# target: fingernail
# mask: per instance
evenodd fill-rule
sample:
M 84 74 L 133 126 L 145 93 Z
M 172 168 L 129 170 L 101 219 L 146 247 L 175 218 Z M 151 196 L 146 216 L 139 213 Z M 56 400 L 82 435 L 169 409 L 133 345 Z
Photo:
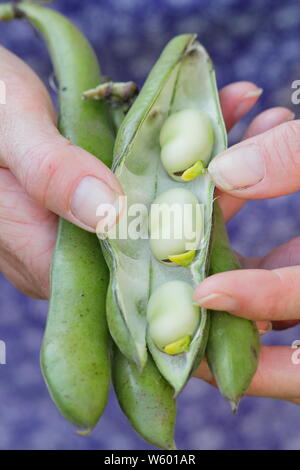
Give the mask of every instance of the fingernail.
M 217 293 L 214 293 L 207 296 L 198 298 L 199 297 L 195 296 L 195 300 L 194 300 L 193 304 L 197 306 L 201 306 L 205 307 L 207 306 L 206 303 L 211 301 L 221 296 Z
M 208 168 L 208 171 L 212 179 L 219 188 L 228 191 L 232 190 L 245 189 L 254 185 L 261 181 L 264 178 L 265 172 L 264 162 L 259 147 L 253 143 L 252 145 L 234 147 L 219 155 L 213 159 Z
M 215 384 L 215 381 L 212 373 L 209 368 L 207 361 L 204 357 L 196 370 L 194 374 L 194 375 L 211 384 Z
M 262 88 L 258 88 L 244 94 L 241 98 L 241 101 L 239 105 L 236 109 L 234 115 L 235 113 L 235 119 L 239 119 L 248 112 L 252 104 L 248 102 L 253 98 L 257 98 L 262 94 L 263 90 Z
M 263 89 L 261 88 L 257 88 L 248 92 L 243 95 L 242 99 L 246 99 L 252 97 L 257 97 L 261 95 L 263 91 Z
M 116 202 L 119 195 L 114 191 L 104 182 L 92 176 L 86 176 L 79 183 L 73 195 L 71 203 L 71 212 L 81 223 L 95 230 L 99 220 L 99 216 L 97 212 L 103 203 L 108 207 L 110 206 L 115 208 Z
M 236 310 L 237 306 L 237 300 L 232 297 L 219 293 L 214 293 L 207 296 L 196 298 L 195 301 L 198 305 L 204 307 L 208 309 L 217 310 L 231 311 Z
M 272 323 L 269 321 L 257 321 L 256 323 L 258 330 L 259 334 L 262 335 L 266 334 L 267 333 L 272 330 Z
M 290 110 L 290 115 L 286 118 L 286 122 L 290 121 L 295 119 L 295 113 L 291 111 Z

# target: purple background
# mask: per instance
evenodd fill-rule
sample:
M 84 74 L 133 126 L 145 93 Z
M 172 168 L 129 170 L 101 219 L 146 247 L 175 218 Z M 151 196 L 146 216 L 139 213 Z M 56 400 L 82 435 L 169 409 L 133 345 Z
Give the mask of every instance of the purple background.
M 254 111 L 232 131 L 231 142 L 238 140 L 251 116 L 268 107 L 280 105 L 290 107 L 299 116 L 298 106 L 292 106 L 290 101 L 292 80 L 300 79 L 300 5 L 298 1 L 258 0 L 215 0 L 211 2 L 203 0 L 119 0 L 54 1 L 55 7 L 68 15 L 86 34 L 92 42 L 98 54 L 105 74 L 119 80 L 134 79 L 141 83 L 167 41 L 177 33 L 198 32 L 201 41 L 208 49 L 215 63 L 220 87 L 234 80 L 252 80 L 265 90 Z M 7 343 L 7 365 L 0 366 L 0 449 L 150 449 L 133 431 L 119 409 L 113 394 L 103 417 L 92 435 L 86 438 L 75 436 L 72 427 L 57 412 L 49 397 L 39 369 L 39 352 L 47 310 L 47 302 L 29 299 L 20 293 L 0 274 L 0 338 Z M 294 405 L 270 399 L 245 398 L 241 404 L 239 414 L 233 417 L 228 406 L 215 389 L 193 378 L 178 400 L 177 444 L 180 449 L 300 449 L 300 409 Z M 290 196 L 266 201 L 250 202 L 229 224 L 230 233 L 234 246 L 245 255 L 263 255 L 276 246 L 298 235 L 300 227 L 299 193 Z M 0 26 L 2 43 L 26 60 L 46 82 L 51 72 L 51 65 L 42 42 L 38 40 L 25 22 L 15 22 Z M 267 334 L 264 343 L 289 345 L 300 337 L 298 327 L 284 332 Z M 300 373 L 299 367 L 295 366 L 295 373 Z

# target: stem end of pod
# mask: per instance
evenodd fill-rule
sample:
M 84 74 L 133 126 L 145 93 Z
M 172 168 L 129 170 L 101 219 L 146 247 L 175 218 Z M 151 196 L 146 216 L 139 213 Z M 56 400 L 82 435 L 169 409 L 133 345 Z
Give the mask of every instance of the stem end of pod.
M 175 450 L 176 452 L 177 448 L 176 443 L 174 440 L 166 450 Z
M 82 99 L 93 99 L 100 100 L 102 99 L 113 105 L 122 105 L 126 104 L 130 105 L 138 93 L 138 88 L 135 82 L 131 81 L 127 82 L 116 82 L 108 81 L 100 84 L 95 88 L 84 91 L 82 95 Z

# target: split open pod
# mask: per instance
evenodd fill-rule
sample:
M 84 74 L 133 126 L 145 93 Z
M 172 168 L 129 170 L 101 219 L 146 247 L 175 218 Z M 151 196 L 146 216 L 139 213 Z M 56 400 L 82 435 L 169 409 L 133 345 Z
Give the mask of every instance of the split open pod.
M 212 157 L 226 148 L 226 134 L 221 113 L 213 68 L 206 51 L 197 41 L 195 35 L 183 35 L 175 38 L 168 44 L 147 79 L 139 95 L 122 123 L 117 136 L 114 152 L 115 157 L 114 170 L 128 198 L 125 217 L 119 226 L 128 225 L 127 235 L 111 237 L 104 241 L 106 257 L 111 270 L 111 279 L 107 303 L 107 315 L 110 331 L 121 352 L 142 370 L 146 362 L 149 351 L 161 373 L 174 389 L 176 394 L 183 388 L 197 362 L 201 359 L 205 350 L 209 327 L 208 315 L 204 308 L 200 309 L 192 331 L 182 331 L 184 336 L 190 336 L 187 346 L 176 354 L 167 354 L 152 337 L 153 331 L 147 321 L 148 301 L 163 284 L 174 281 L 187 284 L 191 291 L 207 274 L 214 187 L 207 174 L 195 170 L 195 164 L 206 166 Z M 201 209 L 194 244 L 189 247 L 185 239 L 174 239 L 172 232 L 169 240 L 150 240 L 155 220 L 151 219 L 152 205 L 162 197 L 168 199 L 168 191 L 173 191 L 173 203 L 181 199 L 194 209 L 198 204 Z M 150 231 L 143 229 L 143 237 L 133 239 L 130 225 L 134 223 L 135 208 L 144 207 L 139 223 L 150 226 Z M 182 293 L 174 288 L 170 292 L 170 302 L 183 302 Z M 189 170 L 189 177 L 184 180 L 170 174 Z M 174 162 L 169 158 L 177 150 Z M 190 313 L 194 307 L 190 299 Z

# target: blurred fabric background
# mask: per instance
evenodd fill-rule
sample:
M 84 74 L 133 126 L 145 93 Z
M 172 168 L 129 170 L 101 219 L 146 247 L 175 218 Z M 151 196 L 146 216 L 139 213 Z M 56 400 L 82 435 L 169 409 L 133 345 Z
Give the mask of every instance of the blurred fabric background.
M 167 41 L 176 34 L 196 32 L 211 55 L 216 67 L 219 88 L 235 80 L 251 80 L 265 90 L 253 112 L 231 132 L 231 143 L 238 141 L 251 117 L 267 107 L 280 105 L 289 107 L 300 117 L 298 107 L 291 104 L 291 83 L 300 77 L 300 5 L 298 0 L 252 0 L 248 2 L 244 0 L 137 0 L 61 0 L 53 2 L 53 6 L 65 14 L 79 26 L 93 44 L 99 57 L 104 74 L 116 80 L 134 79 L 141 84 Z M 59 415 L 50 399 L 39 368 L 39 353 L 47 310 L 47 302 L 30 299 L 21 294 L 2 276 L 0 280 L 0 338 L 7 344 L 7 365 L 0 365 L 0 449 L 151 449 L 136 435 L 119 409 L 113 393 L 103 418 L 90 437 L 80 437 L 75 434 L 73 428 Z M 193 378 L 178 400 L 177 444 L 180 449 L 300 449 L 300 408 L 288 403 L 266 399 L 246 398 L 242 401 L 238 415 L 232 416 L 228 405 L 213 388 Z M 228 224 L 233 246 L 246 256 L 260 256 L 300 233 L 299 193 L 272 200 L 251 202 Z M 1 43 L 26 60 L 47 84 L 51 71 L 51 65 L 43 43 L 25 21 L 0 25 Z M 300 336 L 300 327 L 282 332 L 272 332 L 264 337 L 264 343 L 289 345 Z M 295 373 L 300 373 L 300 365 L 295 367 Z

